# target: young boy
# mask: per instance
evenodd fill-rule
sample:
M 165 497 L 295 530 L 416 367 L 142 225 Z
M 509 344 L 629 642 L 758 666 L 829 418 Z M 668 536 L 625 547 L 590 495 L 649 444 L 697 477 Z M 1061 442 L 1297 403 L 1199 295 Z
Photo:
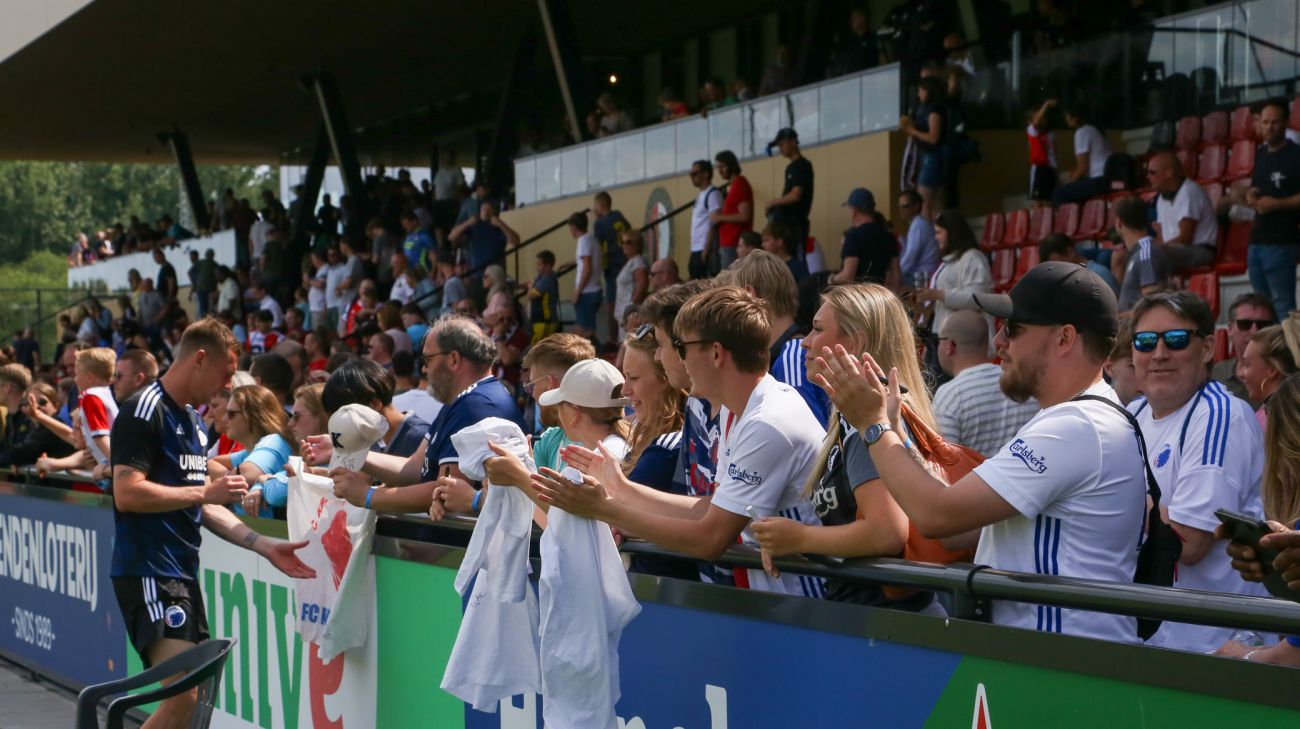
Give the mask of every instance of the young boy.
M 98 347 L 81 351 L 77 354 L 74 372 L 74 379 L 80 393 L 79 406 L 81 413 L 81 430 L 85 443 L 96 463 L 94 471 L 97 478 L 107 478 L 111 452 L 109 436 L 118 411 L 118 405 L 112 394 L 110 386 L 116 363 L 116 355 L 111 348 Z
M 250 318 L 256 316 L 256 326 L 248 334 L 247 351 L 252 354 L 260 354 L 270 351 L 280 339 L 280 335 L 273 329 L 274 313 L 266 309 L 258 311 L 255 315 L 250 314 Z
M 1116 202 L 1116 227 L 1123 241 L 1123 251 L 1117 251 L 1112 260 L 1112 272 L 1121 270 L 1118 308 L 1121 316 L 1132 309 L 1144 295 L 1166 289 L 1171 271 L 1161 246 L 1155 244 L 1148 234 L 1149 219 L 1149 206 L 1138 197 L 1127 197 Z
M 527 293 L 530 300 L 530 318 L 532 322 L 533 332 L 531 343 L 535 345 L 558 330 L 558 278 L 554 272 L 556 259 L 553 251 L 545 250 L 538 254 L 536 258 L 537 274 Z

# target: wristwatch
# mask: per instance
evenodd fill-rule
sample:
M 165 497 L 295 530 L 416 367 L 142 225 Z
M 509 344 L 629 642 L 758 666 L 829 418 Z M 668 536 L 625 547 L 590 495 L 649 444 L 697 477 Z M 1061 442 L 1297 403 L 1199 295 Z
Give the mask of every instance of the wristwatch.
M 870 426 L 863 432 L 863 439 L 868 446 L 872 445 L 879 441 L 885 433 L 893 429 L 888 423 L 878 423 Z

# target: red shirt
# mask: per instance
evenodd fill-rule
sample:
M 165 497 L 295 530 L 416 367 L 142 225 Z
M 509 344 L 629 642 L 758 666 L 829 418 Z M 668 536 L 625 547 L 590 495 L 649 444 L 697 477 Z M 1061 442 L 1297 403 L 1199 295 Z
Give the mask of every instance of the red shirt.
M 743 175 L 736 175 L 732 179 L 722 206 L 721 212 L 725 215 L 733 215 L 739 213 L 740 204 L 747 201 L 750 205 L 750 220 L 744 223 L 721 223 L 718 227 L 720 247 L 729 248 L 734 248 L 737 244 L 740 234 L 752 230 L 753 206 L 753 195 L 751 186 Z
M 328 358 L 319 358 L 309 363 L 308 367 L 309 371 L 322 371 L 326 369 L 328 361 Z

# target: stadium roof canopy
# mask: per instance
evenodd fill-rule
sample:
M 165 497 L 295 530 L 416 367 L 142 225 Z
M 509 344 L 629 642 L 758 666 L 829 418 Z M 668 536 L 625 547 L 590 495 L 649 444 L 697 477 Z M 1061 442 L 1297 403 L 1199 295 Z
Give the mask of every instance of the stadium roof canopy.
M 154 135 L 175 127 L 188 134 L 197 163 L 273 162 L 283 150 L 311 145 L 320 121 L 318 105 L 298 81 L 304 73 L 322 67 L 336 76 L 351 126 L 363 127 L 399 116 L 436 100 L 502 84 L 510 70 L 517 41 L 527 28 L 539 26 L 538 0 L 433 1 L 429 0 L 297 0 L 197 2 L 169 0 L 0 0 L 0 85 L 5 97 L 0 107 L 0 159 L 171 162 L 170 152 Z M 712 28 L 778 3 L 619 2 L 567 0 L 583 57 L 626 55 Z

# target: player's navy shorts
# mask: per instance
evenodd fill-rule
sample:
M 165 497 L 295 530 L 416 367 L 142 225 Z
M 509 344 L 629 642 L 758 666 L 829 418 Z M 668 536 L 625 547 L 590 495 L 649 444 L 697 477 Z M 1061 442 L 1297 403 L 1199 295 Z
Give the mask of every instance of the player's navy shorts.
M 152 644 L 161 638 L 172 638 L 197 644 L 210 639 L 209 627 L 199 586 L 196 581 L 167 578 L 141 577 L 114 577 L 113 582 L 114 589 L 130 640 L 146 667 L 150 666 L 147 650 Z

